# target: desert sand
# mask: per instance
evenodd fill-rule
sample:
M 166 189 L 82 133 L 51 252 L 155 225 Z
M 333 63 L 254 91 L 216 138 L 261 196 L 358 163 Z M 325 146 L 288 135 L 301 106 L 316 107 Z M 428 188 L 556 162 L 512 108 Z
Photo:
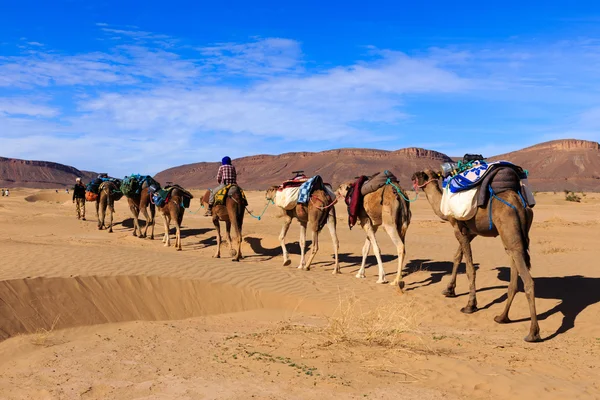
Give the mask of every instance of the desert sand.
M 371 255 L 366 279 L 355 279 L 365 234 L 358 227 L 348 230 L 345 206 L 337 205 L 342 275 L 332 276 L 331 238 L 323 230 L 319 253 L 312 271 L 298 271 L 293 264 L 299 261 L 298 224 L 294 222 L 288 236 L 293 266 L 283 267 L 278 238 L 281 223 L 276 207 L 269 208 L 261 221 L 245 215 L 243 261 L 234 264 L 228 258 L 214 259 L 215 231 L 209 218 L 202 217 L 198 192 L 183 220 L 183 252 L 161 246 L 162 220 L 158 220 L 155 241 L 132 237 L 132 221 L 125 198 L 116 203 L 115 232 L 97 231 L 93 204 L 87 203 L 87 221 L 78 221 L 70 195 L 49 190 L 13 189 L 9 198 L 0 196 L 0 398 L 5 399 L 366 399 L 600 399 L 600 245 L 600 194 L 587 194 L 580 203 L 565 202 L 563 193 L 538 193 L 530 243 L 543 343 L 528 344 L 522 340 L 529 328 L 527 301 L 520 291 L 511 310 L 512 325 L 497 325 L 492 318 L 502 311 L 508 279 L 508 260 L 500 239 L 477 238 L 473 243 L 480 312 L 467 316 L 458 311 L 466 304 L 468 284 L 462 265 L 456 288 L 458 298 L 442 297 L 457 244 L 449 224 L 437 219 L 423 196 L 412 205 L 413 219 L 407 235 L 407 274 L 405 294 L 388 285 L 376 285 L 377 265 Z M 397 264 L 392 243 L 383 231 L 378 234 L 387 273 L 392 278 Z M 263 192 L 249 192 L 250 209 L 259 214 L 265 205 Z

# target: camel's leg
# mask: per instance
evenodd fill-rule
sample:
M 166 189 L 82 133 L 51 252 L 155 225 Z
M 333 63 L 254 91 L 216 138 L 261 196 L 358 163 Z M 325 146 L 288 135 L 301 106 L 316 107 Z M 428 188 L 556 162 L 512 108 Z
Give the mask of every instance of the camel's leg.
M 287 266 L 291 264 L 291 259 L 290 261 L 289 256 L 285 243 L 285 238 L 291 224 L 292 220 L 292 218 L 288 215 L 286 215 L 284 221 L 281 232 L 279 236 L 279 239 L 281 246 L 283 254 L 283 266 Z
M 231 219 L 229 219 L 225 221 L 226 232 L 226 236 L 228 243 L 230 252 L 230 256 L 233 258 L 235 255 L 235 249 L 234 251 L 231 235 L 231 228 L 232 222 L 231 224 Z
M 98 229 L 102 230 L 105 226 L 105 219 L 107 204 L 106 202 L 102 202 L 102 204 L 100 204 L 99 219 Z
M 138 236 L 138 231 L 140 234 L 140 238 L 141 236 L 141 230 L 139 224 L 139 208 L 135 205 L 130 205 L 130 209 L 133 216 L 134 222 L 133 236 Z
M 453 266 L 450 281 L 447 286 L 447 288 L 443 290 L 442 294 L 447 297 L 456 297 L 455 291 L 457 275 L 458 269 L 463 258 L 462 246 L 459 244 L 457 251 L 454 257 Z M 477 236 L 475 235 L 468 235 L 469 243 Z
M 212 220 L 215 227 L 216 233 L 217 249 L 215 255 L 212 257 L 216 258 L 220 258 L 221 240 L 220 223 L 218 218 L 214 212 L 214 210 L 213 209 L 214 216 Z
M 147 232 L 149 227 L 153 222 L 153 218 L 150 218 L 149 214 L 148 213 L 147 207 L 143 207 L 142 209 L 141 207 L 141 212 L 143 213 L 145 220 L 144 232 L 142 233 L 140 228 L 140 238 L 146 238 L 147 236 Z
M 318 245 L 318 238 L 319 234 L 318 229 L 317 231 L 316 228 L 312 231 L 312 246 L 310 254 L 308 260 L 303 269 L 307 271 L 311 270 L 310 269 L 310 266 L 314 258 L 317 253 L 319 248 Z
M 385 276 L 385 271 L 384 269 L 380 251 L 375 235 L 378 228 L 377 226 L 373 226 L 370 221 L 365 224 L 365 230 L 370 241 L 373 247 L 374 252 L 378 263 L 378 268 L 379 270 L 377 283 L 384 284 L 388 282 Z
M 398 268 L 396 277 L 390 285 L 397 286 L 402 290 L 404 286 L 402 278 L 402 272 L 404 264 L 405 254 L 405 247 L 404 240 L 401 238 L 395 225 L 393 226 L 386 224 L 385 223 L 384 228 L 392 240 L 397 249 L 398 259 Z
M 538 325 L 536 308 L 535 303 L 535 299 L 534 282 L 529 269 L 525 260 L 526 245 L 523 241 L 522 235 L 520 231 L 520 226 L 518 227 L 513 224 L 505 224 L 500 221 L 495 222 L 506 249 L 514 264 L 519 275 L 522 279 L 527 300 L 529 305 L 531 322 L 529 334 L 523 339 L 528 342 L 536 342 L 541 341 L 539 325 Z M 507 317 L 510 305 L 507 299 L 507 308 L 505 311 Z M 515 238 L 522 238 L 516 243 Z M 511 273 L 511 284 L 513 278 Z
M 181 228 L 180 224 L 178 220 L 175 221 L 176 233 L 176 241 L 175 246 L 177 251 L 181 251 L 182 250 L 181 245 Z
M 301 257 L 299 266 L 297 268 L 299 269 L 303 269 L 305 262 L 305 258 L 306 236 L 307 222 L 301 222 L 300 220 L 300 245 Z
M 163 214 L 164 227 L 165 231 L 164 237 L 163 239 L 164 247 L 170 247 L 170 232 L 169 234 L 170 226 L 170 216 Z
M 507 299 L 504 310 L 501 314 L 495 317 L 494 320 L 498 323 L 504 324 L 505 323 L 510 323 L 511 321 L 508 316 L 510 308 L 512 304 L 513 300 L 518 288 L 518 269 L 517 271 L 515 260 L 511 258 L 511 263 L 510 280 L 507 292 Z
M 111 199 L 109 202 L 109 214 L 110 216 L 109 233 L 113 233 L 113 215 L 115 211 L 114 210 L 114 201 Z
M 341 272 L 339 264 L 338 256 L 339 250 L 339 241 L 337 236 L 336 227 L 336 223 L 335 216 L 330 215 L 327 225 L 332 239 L 334 253 L 335 263 L 334 269 L 332 273 L 334 274 L 340 274 Z
M 537 342 L 541 341 L 539 325 L 537 319 L 537 315 L 535 303 L 535 299 L 534 282 L 529 269 L 526 264 L 521 252 L 513 252 L 513 256 L 520 276 L 523 282 L 526 296 L 529 305 L 531 322 L 529 334 L 523 339 L 528 342 Z
M 469 237 L 461 233 L 460 228 L 461 227 L 455 226 L 455 235 L 461 246 L 463 256 L 466 260 L 466 270 L 469 281 L 469 297 L 467 306 L 461 309 L 461 312 L 469 314 L 477 311 L 476 288 L 476 272 L 473 264 L 471 247 Z
M 154 240 L 154 231 L 156 222 L 155 219 L 156 208 L 154 204 L 151 204 L 150 207 L 151 225 L 151 235 L 150 239 Z
M 230 216 L 230 217 L 236 238 L 236 253 L 233 257 L 232 261 L 239 261 L 242 256 L 241 252 L 242 240 L 242 233 L 241 224 L 243 220 L 237 217 L 237 213 L 233 213 L 235 214 Z
M 366 278 L 365 272 L 366 260 L 370 249 L 371 243 L 369 238 L 367 237 L 365 241 L 365 243 L 362 249 L 362 259 L 361 266 L 357 274 L 356 273 L 356 278 Z

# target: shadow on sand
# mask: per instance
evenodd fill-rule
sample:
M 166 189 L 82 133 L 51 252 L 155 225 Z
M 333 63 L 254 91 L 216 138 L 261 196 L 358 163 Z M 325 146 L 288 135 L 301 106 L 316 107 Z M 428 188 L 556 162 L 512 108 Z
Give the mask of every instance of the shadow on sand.
M 575 327 L 575 322 L 578 315 L 589 306 L 593 305 L 600 302 L 600 278 L 592 278 L 579 275 L 571 275 L 573 276 L 555 277 L 538 277 L 534 278 L 535 286 L 535 294 L 536 298 L 550 299 L 560 300 L 560 303 L 554 307 L 544 312 L 538 314 L 538 320 L 544 320 L 560 311 L 563 317 L 561 325 L 558 329 L 543 340 L 550 340 L 570 330 Z M 510 282 L 510 268 L 506 267 L 497 268 L 499 279 L 505 282 Z M 490 305 L 504 302 L 506 299 L 506 294 L 503 295 L 491 302 Z M 529 321 L 530 317 L 517 320 L 513 320 L 512 323 Z M 519 278 L 518 292 L 523 292 L 523 285 Z

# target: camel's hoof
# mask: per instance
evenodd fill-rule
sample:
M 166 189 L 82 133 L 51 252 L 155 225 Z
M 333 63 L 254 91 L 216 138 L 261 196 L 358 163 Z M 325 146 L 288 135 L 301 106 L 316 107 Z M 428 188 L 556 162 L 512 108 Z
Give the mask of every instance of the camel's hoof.
M 109 233 L 113 233 L 113 230 L 112 229 L 107 232 Z
M 306 267 L 304 267 L 303 270 L 308 271 L 310 271 L 310 266 Z
M 146 238 L 146 235 L 140 235 L 139 238 L 142 239 Z
M 182 249 L 180 248 L 175 249 L 178 251 L 182 251 Z
M 296 268 L 299 269 L 303 269 L 304 268 L 303 265 L 300 265 Z
M 217 254 L 212 257 L 214 258 L 220 258 L 220 254 Z
M 154 235 L 150 236 L 150 240 L 154 240 L 154 236 L 152 236 Z
M 241 261 L 237 258 L 232 258 L 231 262 L 232 261 L 233 262 L 237 262 Z
M 365 279 L 366 277 L 366 275 L 358 273 L 355 276 L 356 278 L 361 279 Z
M 286 259 L 283 263 L 283 266 L 287 266 L 291 265 L 291 261 L 289 258 L 287 261 Z
M 475 313 L 478 310 L 476 306 L 469 307 L 467 306 L 468 307 L 463 307 L 461 310 L 462 313 L 469 314 Z
M 136 237 L 137 235 L 135 231 L 134 233 L 133 231 L 132 236 Z M 141 237 L 141 236 L 140 235 L 140 237 Z
M 395 286 L 399 288 L 402 291 L 404 289 L 405 285 L 404 281 L 399 281 L 395 280 L 391 283 L 390 284 L 391 286 Z
M 98 227 L 98 230 L 102 230 L 102 227 Z
M 334 275 L 341 274 L 341 271 L 338 269 L 334 269 L 332 273 Z
M 499 324 L 507 324 L 513 322 L 507 317 L 503 317 L 500 315 L 495 317 L 494 316 L 494 321 Z
M 381 280 L 380 278 L 376 283 L 379 284 L 386 284 L 389 282 L 385 279 Z
M 451 289 L 447 288 L 442 291 L 442 295 L 443 295 L 446 297 L 452 298 L 456 297 L 456 294 L 454 289 Z
M 527 342 L 532 343 L 541 342 L 542 340 L 538 332 L 537 334 L 533 335 L 528 335 L 523 339 Z

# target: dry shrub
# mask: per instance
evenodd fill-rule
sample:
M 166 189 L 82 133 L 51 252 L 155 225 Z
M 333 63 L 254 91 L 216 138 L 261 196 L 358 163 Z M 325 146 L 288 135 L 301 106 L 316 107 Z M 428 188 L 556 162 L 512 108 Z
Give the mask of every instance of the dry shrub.
M 363 303 L 355 296 L 349 296 L 345 298 L 340 298 L 338 307 L 334 314 L 328 318 L 328 324 L 324 332 L 331 342 L 336 343 L 360 344 L 373 346 L 395 347 L 405 342 L 403 335 L 410 333 L 420 334 L 418 329 L 420 324 L 421 307 L 416 304 L 414 300 L 408 301 L 391 301 L 383 305 L 372 306 Z
M 47 347 L 54 345 L 49 339 L 57 324 L 60 318 L 60 315 L 57 315 L 53 321 L 49 329 L 41 328 L 37 329 L 35 333 L 31 335 L 31 343 L 38 346 Z

